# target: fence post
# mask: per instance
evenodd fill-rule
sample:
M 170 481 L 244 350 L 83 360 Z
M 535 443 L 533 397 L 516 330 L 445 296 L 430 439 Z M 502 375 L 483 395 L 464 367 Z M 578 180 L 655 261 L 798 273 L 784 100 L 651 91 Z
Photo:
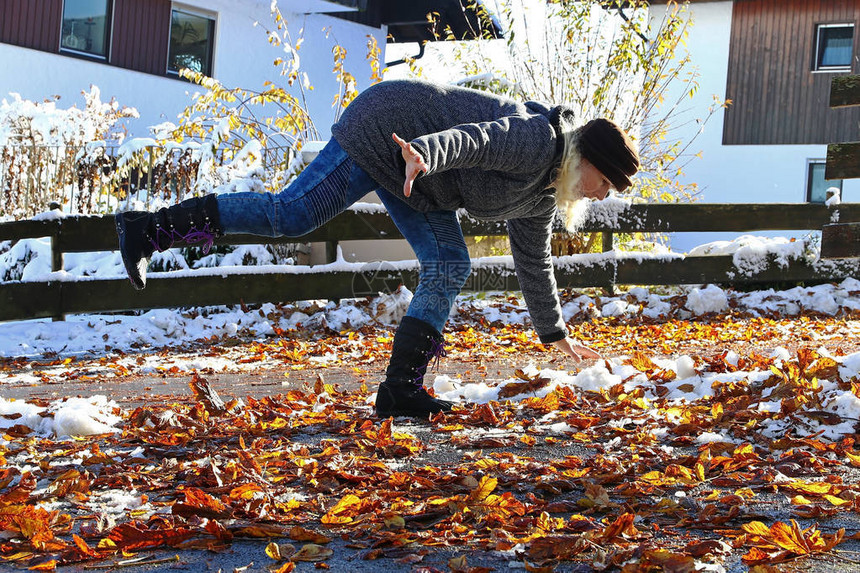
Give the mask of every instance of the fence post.
M 60 219 L 54 232 L 51 236 L 51 262 L 52 272 L 64 271 L 64 254 L 61 249 L 61 236 L 63 227 L 62 223 L 62 219 Z M 56 322 L 65 320 L 65 316 L 62 312 L 52 317 L 52 321 Z M 60 204 L 53 202 L 49 204 L 49 210 L 60 209 Z M 62 294 L 59 307 L 62 308 Z
M 610 231 L 601 232 L 602 238 L 602 252 L 606 253 L 614 250 L 614 233 Z M 615 276 L 613 274 L 613 280 L 604 288 L 610 296 L 615 296 L 615 284 L 614 280 Z
M 338 241 L 328 241 L 325 243 L 326 255 L 326 262 L 331 263 L 336 262 L 337 258 Z

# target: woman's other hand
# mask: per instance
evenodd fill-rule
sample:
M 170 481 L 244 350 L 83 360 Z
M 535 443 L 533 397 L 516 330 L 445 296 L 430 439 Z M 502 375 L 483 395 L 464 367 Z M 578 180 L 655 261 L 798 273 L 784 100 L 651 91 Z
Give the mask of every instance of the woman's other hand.
M 401 138 L 394 132 L 392 136 L 394 140 L 401 148 L 402 155 L 405 161 L 406 165 L 405 169 L 404 196 L 408 198 L 411 194 L 413 184 L 419 173 L 428 172 L 428 167 L 419 153 L 412 148 L 410 144 Z
M 551 343 L 557 348 L 578 362 L 585 360 L 597 359 L 601 359 L 601 356 L 595 351 L 585 346 L 576 344 L 568 337 Z

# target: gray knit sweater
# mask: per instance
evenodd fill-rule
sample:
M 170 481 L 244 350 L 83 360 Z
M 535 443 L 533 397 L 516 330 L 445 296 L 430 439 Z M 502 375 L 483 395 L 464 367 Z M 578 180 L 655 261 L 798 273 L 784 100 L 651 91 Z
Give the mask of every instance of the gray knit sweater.
M 409 80 L 379 82 L 363 92 L 346 108 L 340 121 L 332 127 L 333 136 L 353 160 L 384 188 L 419 211 L 464 209 L 479 220 L 506 220 L 517 276 L 536 331 L 545 344 L 566 337 L 551 258 L 550 239 L 556 211 L 554 189 L 548 187 L 553 168 L 559 163 L 562 144 L 559 136 L 559 114 L 571 115 L 567 109 L 530 102 L 524 104 L 480 91 Z M 428 172 L 417 179 L 409 198 L 403 196 L 405 164 L 399 147 L 391 138 L 393 132 L 412 144 L 429 166 Z

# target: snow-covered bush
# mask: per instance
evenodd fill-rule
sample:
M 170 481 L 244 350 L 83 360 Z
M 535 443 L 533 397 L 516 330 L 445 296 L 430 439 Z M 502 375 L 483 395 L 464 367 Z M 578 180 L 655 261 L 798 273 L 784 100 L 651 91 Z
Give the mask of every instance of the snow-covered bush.
M 78 170 L 79 152 L 90 142 L 98 140 L 115 144 L 123 140 L 124 133 L 119 123 L 121 119 L 138 116 L 136 109 L 121 106 L 114 100 L 102 102 L 99 89 L 92 85 L 89 92 L 83 92 L 84 107 L 58 108 L 59 96 L 40 102 L 25 100 L 15 93 L 0 102 L 0 216 L 7 218 L 29 217 L 45 210 L 52 201 L 67 205 L 70 210 L 76 210 L 83 206 L 91 206 L 83 212 L 92 212 L 92 207 L 101 200 L 93 195 L 102 191 L 102 185 L 89 185 L 86 196 L 76 197 L 82 205 L 70 205 L 73 191 L 88 175 Z

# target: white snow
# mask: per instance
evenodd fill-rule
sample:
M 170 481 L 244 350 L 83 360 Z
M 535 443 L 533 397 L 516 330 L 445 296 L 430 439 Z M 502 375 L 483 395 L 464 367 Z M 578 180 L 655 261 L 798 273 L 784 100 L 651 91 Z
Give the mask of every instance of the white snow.
M 0 399 L 0 428 L 9 428 L 15 425 L 25 425 L 40 435 L 61 437 L 94 435 L 119 432 L 114 426 L 122 419 L 116 412 L 119 408 L 115 402 L 109 400 L 104 396 L 98 395 L 90 398 L 67 398 L 56 401 L 47 408 L 20 401 Z

